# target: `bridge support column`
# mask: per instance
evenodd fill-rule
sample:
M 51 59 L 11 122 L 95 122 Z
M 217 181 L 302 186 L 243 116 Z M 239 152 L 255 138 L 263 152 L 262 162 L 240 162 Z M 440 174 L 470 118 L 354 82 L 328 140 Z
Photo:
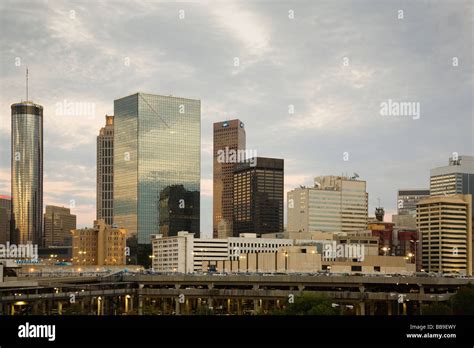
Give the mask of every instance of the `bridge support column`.
M 180 306 L 179 299 L 177 298 L 174 299 L 175 303 L 175 313 L 176 315 L 180 315 L 181 314 L 180 311 Z
M 58 315 L 62 315 L 62 306 L 63 308 L 62 302 L 58 301 L 57 305 Z
M 368 303 L 369 309 L 369 315 L 373 316 L 374 314 L 375 316 L 375 309 L 376 305 L 375 302 L 372 301 Z
M 419 301 L 418 302 L 418 309 L 419 315 L 423 315 L 423 311 L 422 309 L 423 305 L 423 301 L 421 300 Z M 424 289 L 423 285 L 420 285 L 419 293 L 421 294 L 420 298 L 424 297 L 425 292 Z
M 394 314 L 392 312 L 393 306 L 393 305 L 392 301 L 387 301 L 387 311 L 388 313 L 386 314 L 390 316 Z
M 360 302 L 359 305 L 359 315 L 364 316 L 366 315 L 365 310 L 365 304 L 364 302 Z
M 33 313 L 34 315 L 38 315 L 38 301 L 35 301 L 33 304 Z
M 213 298 L 211 297 L 209 297 L 207 301 L 207 304 L 209 309 L 213 310 Z
M 141 289 L 142 290 L 144 286 L 143 284 L 139 284 L 138 293 L 138 315 L 143 315 L 143 298 Z

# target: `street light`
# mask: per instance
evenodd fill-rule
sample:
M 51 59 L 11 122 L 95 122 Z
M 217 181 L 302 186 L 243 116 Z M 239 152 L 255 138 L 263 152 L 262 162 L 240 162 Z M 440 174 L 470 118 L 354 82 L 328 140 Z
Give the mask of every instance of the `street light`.
M 387 252 L 390 251 L 390 248 L 386 247 L 382 247 L 382 249 L 380 250 L 384 251 L 384 256 L 387 256 Z

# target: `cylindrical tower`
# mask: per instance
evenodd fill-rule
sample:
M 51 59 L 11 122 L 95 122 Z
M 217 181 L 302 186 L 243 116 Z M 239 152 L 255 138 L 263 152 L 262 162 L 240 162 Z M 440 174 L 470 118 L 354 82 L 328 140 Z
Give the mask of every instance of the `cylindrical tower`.
M 11 105 L 12 116 L 11 131 L 11 184 L 13 228 L 11 242 L 25 244 L 29 242 L 36 244 L 42 244 L 43 186 L 43 106 L 26 101 Z

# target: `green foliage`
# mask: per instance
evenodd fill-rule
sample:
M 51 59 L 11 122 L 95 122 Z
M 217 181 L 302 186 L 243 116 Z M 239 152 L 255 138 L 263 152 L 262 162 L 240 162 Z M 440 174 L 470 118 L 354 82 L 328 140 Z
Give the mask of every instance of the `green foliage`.
M 81 305 L 78 303 L 73 303 L 75 304 L 71 304 L 65 307 L 63 307 L 62 314 L 65 315 L 79 315 L 83 314 Z
M 287 303 L 286 307 L 282 310 L 272 314 L 291 315 L 337 315 L 338 313 L 337 309 L 333 308 L 331 301 L 326 298 L 322 296 L 311 293 L 303 293 L 303 296 L 295 296 L 294 303 Z
M 204 305 L 200 305 L 196 310 L 195 314 L 198 315 L 214 315 L 214 314 L 213 310 L 208 308 L 208 307 Z
M 444 303 L 440 302 L 434 302 L 432 303 L 427 305 L 423 305 L 422 307 L 422 311 L 423 315 L 451 315 L 452 313 L 450 306 Z
M 470 282 L 467 286 L 461 287 L 455 295 L 451 299 L 452 308 L 455 315 L 474 315 L 474 287 Z

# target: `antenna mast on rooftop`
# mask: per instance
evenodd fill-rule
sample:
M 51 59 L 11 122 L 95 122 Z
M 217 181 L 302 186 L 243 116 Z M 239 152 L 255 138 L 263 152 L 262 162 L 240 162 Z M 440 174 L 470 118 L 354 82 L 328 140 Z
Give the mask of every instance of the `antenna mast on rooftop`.
M 26 101 L 28 101 L 28 67 L 26 67 Z

